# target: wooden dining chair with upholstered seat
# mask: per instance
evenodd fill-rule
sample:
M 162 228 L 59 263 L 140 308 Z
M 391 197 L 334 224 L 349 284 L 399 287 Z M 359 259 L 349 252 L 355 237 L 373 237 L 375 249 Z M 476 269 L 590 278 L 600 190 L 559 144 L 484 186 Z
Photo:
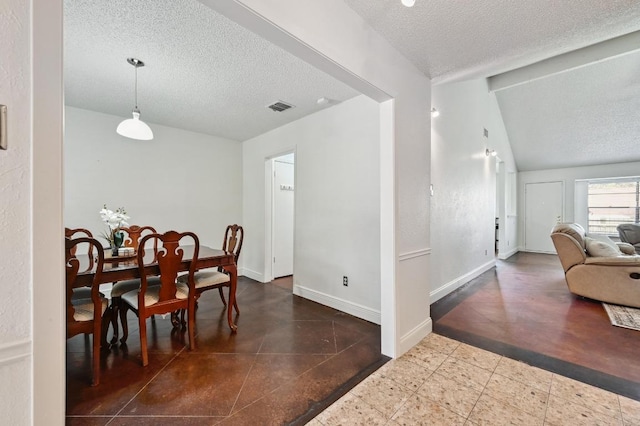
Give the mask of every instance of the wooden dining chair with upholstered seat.
M 230 275 L 222 268 L 213 268 L 196 272 L 194 277 L 196 294 L 196 302 L 200 295 L 205 291 L 217 288 L 223 303 L 226 308 L 227 304 L 223 291 L 223 287 L 230 287 Z M 242 226 L 236 224 L 227 226 L 224 237 L 222 246 L 222 250 L 233 254 L 235 263 L 237 265 L 242 247 L 244 234 Z M 234 301 L 234 309 L 239 315 L 239 310 L 237 305 L 237 301 Z M 187 276 L 179 277 L 179 282 L 186 282 Z
M 169 231 L 163 234 L 154 233 L 144 236 L 140 241 L 137 256 L 138 267 L 140 272 L 140 288 L 123 294 L 121 298 L 121 316 L 123 328 L 123 335 L 122 342 L 125 343 L 128 337 L 128 330 L 126 315 L 128 311 L 132 311 L 138 316 L 142 361 L 143 367 L 148 364 L 146 319 L 155 314 L 171 313 L 183 309 L 187 311 L 188 317 L 188 324 L 189 344 L 191 349 L 195 348 L 194 332 L 195 312 L 195 299 L 194 278 L 196 263 L 199 251 L 199 241 L 197 236 L 191 232 L 179 233 L 175 231 Z M 151 243 L 157 244 L 157 252 L 156 259 L 160 272 L 159 280 L 161 285 L 155 286 L 149 286 L 150 281 L 145 272 L 145 251 L 149 250 Z M 189 261 L 188 273 L 186 282 L 177 282 L 178 274 L 183 268 L 184 261 Z M 182 241 L 193 244 L 189 249 L 188 258 L 185 258 L 185 247 L 181 246 Z
M 98 385 L 100 381 L 100 351 L 101 343 L 106 341 L 106 332 L 107 328 L 102 317 L 107 308 L 108 301 L 99 291 L 104 261 L 104 252 L 101 244 L 95 239 L 88 237 L 81 237 L 75 239 L 65 238 L 66 291 L 66 336 L 70 338 L 80 333 L 93 334 L 92 357 L 92 386 Z M 95 257 L 95 275 L 87 297 L 79 297 L 78 293 L 74 292 L 79 270 L 91 269 Z M 83 265 L 76 255 L 77 247 L 82 244 L 88 246 L 89 258 L 92 262 L 85 261 Z
M 88 230 L 84 228 L 69 228 L 65 227 L 65 238 L 74 239 L 74 238 L 83 237 L 93 238 L 92 233 Z M 88 287 L 80 287 L 73 290 L 74 294 L 73 298 L 79 298 L 86 299 L 91 297 L 91 289 Z M 90 264 L 88 266 L 89 268 L 93 267 L 94 260 L 93 256 L 89 256 L 89 260 Z M 87 247 L 88 252 L 84 254 L 91 255 L 91 246 Z M 73 246 L 73 256 L 77 248 L 77 246 Z
M 113 336 L 111 342 L 113 344 L 117 343 L 119 335 L 118 318 L 121 305 L 121 298 L 122 294 L 135 290 L 140 288 L 140 279 L 130 279 L 132 280 L 119 281 L 114 283 L 111 290 L 111 303 Z M 130 225 L 132 226 L 120 228 L 125 234 L 123 246 L 133 248 L 137 253 L 140 239 L 145 235 L 156 233 L 156 229 L 151 226 L 146 226 Z M 150 277 L 148 280 L 149 286 L 159 285 L 159 279 Z M 154 247 L 157 248 L 157 241 Z

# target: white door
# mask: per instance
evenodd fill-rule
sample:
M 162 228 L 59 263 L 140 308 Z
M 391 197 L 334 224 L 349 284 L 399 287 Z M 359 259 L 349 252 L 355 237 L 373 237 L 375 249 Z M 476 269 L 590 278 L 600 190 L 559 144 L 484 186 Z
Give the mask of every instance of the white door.
M 547 182 L 545 183 L 530 183 L 525 185 L 525 251 L 548 253 L 556 253 L 550 236 L 550 232 L 555 224 L 562 221 L 563 213 L 563 182 Z
M 293 275 L 293 244 L 294 222 L 294 165 L 287 156 L 288 160 L 282 161 L 278 159 L 274 160 L 273 212 L 273 235 L 272 239 L 273 249 L 273 274 L 274 278 Z

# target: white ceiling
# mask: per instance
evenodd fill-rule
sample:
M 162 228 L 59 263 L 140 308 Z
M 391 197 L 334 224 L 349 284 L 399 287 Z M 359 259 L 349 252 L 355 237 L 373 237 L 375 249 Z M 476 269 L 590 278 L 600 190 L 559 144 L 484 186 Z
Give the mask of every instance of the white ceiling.
M 165 125 L 242 141 L 357 95 L 356 91 L 243 28 L 195 0 L 64 0 L 65 104 L 72 106 L 129 118 L 134 104 L 134 68 L 126 62 L 126 57 L 135 57 L 145 62 L 146 66 L 138 69 L 138 104 L 143 121 Z M 265 107 L 279 100 L 293 104 L 296 108 L 280 113 L 271 111 Z M 319 105 L 315 102 L 322 97 L 330 99 L 330 104 Z
M 552 75 L 501 91 L 496 94 L 519 170 L 523 171 L 636 161 L 640 161 L 640 50 L 626 55 L 613 58 L 569 71 Z
M 146 61 L 147 66 L 139 70 L 139 105 L 143 120 L 243 141 L 330 105 L 318 106 L 315 101 L 322 96 L 338 102 L 354 97 L 357 92 L 264 40 L 194 0 L 65 0 L 65 93 L 67 105 L 128 117 L 133 106 L 133 67 L 125 62 L 130 55 Z M 399 0 L 343 0 L 437 84 L 492 76 L 625 34 L 640 30 L 640 0 L 482 0 L 417 0 L 413 9 L 402 6 Z M 629 54 L 498 91 L 497 95 L 518 168 L 528 170 L 640 160 L 640 146 L 633 137 L 639 134 L 640 99 L 638 54 Z M 264 107 L 278 100 L 288 101 L 297 107 L 284 113 L 274 113 Z
M 640 2 L 636 0 L 576 0 L 568 1 L 546 0 L 486 0 L 482 1 L 418 0 L 413 8 L 402 7 L 400 0 L 344 0 L 350 7 L 362 16 L 382 35 L 437 84 L 492 76 L 640 30 Z M 640 62 L 636 53 L 549 76 L 496 92 L 517 166 L 520 171 L 558 168 L 631 161 L 640 161 L 640 86 Z

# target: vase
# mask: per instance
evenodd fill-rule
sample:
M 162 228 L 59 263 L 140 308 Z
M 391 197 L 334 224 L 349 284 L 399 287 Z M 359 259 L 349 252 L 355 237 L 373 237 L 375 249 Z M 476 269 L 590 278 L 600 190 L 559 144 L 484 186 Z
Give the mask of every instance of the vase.
M 118 256 L 118 251 L 120 247 L 122 247 L 124 239 L 124 234 L 120 231 L 114 231 L 112 235 L 112 255 L 113 257 Z

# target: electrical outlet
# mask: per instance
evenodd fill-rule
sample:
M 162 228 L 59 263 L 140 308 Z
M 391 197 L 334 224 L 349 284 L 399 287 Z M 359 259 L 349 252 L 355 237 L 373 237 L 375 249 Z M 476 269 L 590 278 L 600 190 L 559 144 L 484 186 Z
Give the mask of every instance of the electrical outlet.
M 348 278 L 347 276 L 343 276 L 343 286 L 348 286 Z

